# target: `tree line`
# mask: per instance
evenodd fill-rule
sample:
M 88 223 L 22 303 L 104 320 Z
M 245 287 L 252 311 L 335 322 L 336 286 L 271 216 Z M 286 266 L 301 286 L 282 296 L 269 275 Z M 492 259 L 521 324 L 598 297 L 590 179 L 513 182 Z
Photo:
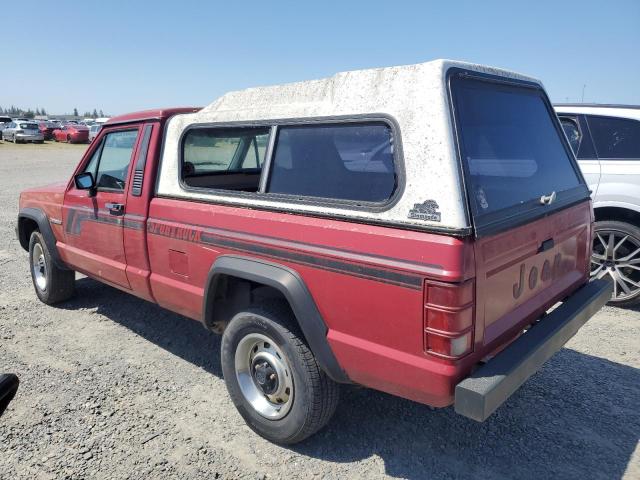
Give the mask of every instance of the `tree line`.
M 27 110 L 13 106 L 6 108 L 0 107 L 0 115 L 5 115 L 13 117 L 21 116 L 27 118 L 33 118 L 36 116 L 44 116 L 48 115 L 44 108 L 36 108 L 35 111 L 30 108 Z M 83 116 L 86 118 L 96 118 L 105 116 L 102 110 L 94 109 L 93 112 L 85 111 Z M 80 117 L 77 108 L 73 108 L 73 116 Z

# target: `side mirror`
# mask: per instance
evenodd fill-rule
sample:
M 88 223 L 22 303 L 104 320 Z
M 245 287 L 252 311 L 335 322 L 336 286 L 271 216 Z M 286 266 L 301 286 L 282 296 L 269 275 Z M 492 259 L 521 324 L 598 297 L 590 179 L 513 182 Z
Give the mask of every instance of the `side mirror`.
M 89 190 L 89 196 L 95 195 L 96 186 L 95 185 L 95 181 L 92 174 L 89 172 L 84 172 L 76 175 L 74 178 L 75 185 L 77 189 L 84 190 Z

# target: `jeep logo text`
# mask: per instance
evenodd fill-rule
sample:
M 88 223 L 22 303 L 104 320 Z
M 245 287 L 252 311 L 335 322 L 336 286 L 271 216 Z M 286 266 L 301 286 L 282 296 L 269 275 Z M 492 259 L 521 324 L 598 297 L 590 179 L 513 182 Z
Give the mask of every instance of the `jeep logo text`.
M 535 289 L 538 283 L 538 280 L 545 282 L 559 277 L 561 273 L 562 261 L 562 257 L 560 253 L 557 253 L 553 259 L 553 263 L 548 259 L 545 260 L 541 270 L 533 265 L 526 276 L 526 263 L 521 263 L 520 268 L 519 281 L 513 285 L 513 295 L 514 299 L 518 299 L 521 296 L 526 284 L 530 290 Z

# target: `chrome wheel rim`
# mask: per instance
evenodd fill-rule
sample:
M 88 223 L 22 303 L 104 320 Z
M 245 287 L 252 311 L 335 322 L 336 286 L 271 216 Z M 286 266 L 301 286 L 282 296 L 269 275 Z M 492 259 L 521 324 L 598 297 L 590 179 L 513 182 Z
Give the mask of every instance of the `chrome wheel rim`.
M 235 373 L 242 394 L 255 411 L 267 419 L 276 420 L 284 417 L 290 410 L 293 403 L 294 389 L 292 372 L 286 357 L 278 346 L 269 338 L 264 335 L 256 333 L 247 334 L 239 343 L 235 355 Z
M 33 248 L 32 261 L 32 271 L 35 283 L 38 289 L 42 291 L 46 291 L 47 283 L 48 273 L 45 259 L 43 249 L 39 243 L 35 243 Z
M 613 292 L 611 300 L 617 302 L 628 300 L 640 295 L 640 239 L 620 231 L 614 230 L 598 230 L 595 235 L 591 259 L 591 279 L 598 279 L 606 278 L 613 282 Z

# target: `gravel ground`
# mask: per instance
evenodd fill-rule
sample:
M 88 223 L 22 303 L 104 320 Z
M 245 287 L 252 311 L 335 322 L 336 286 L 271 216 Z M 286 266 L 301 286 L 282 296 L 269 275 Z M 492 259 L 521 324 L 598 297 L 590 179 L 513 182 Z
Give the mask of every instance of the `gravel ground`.
M 14 233 L 19 190 L 68 177 L 86 147 L 49 144 L 36 146 L 0 144 L 0 372 L 16 372 L 21 380 L 20 391 L 0 420 L 0 478 L 344 478 L 573 478 L 640 479 L 640 310 L 604 309 L 561 351 L 489 420 L 482 425 L 455 415 L 451 408 L 438 410 L 373 391 L 345 387 L 337 413 L 328 427 L 302 445 L 282 449 L 251 433 L 227 397 L 219 362 L 220 339 L 196 323 L 84 277 L 77 282 L 77 298 L 54 309 L 38 302 L 30 280 L 26 253 L 20 249 Z

